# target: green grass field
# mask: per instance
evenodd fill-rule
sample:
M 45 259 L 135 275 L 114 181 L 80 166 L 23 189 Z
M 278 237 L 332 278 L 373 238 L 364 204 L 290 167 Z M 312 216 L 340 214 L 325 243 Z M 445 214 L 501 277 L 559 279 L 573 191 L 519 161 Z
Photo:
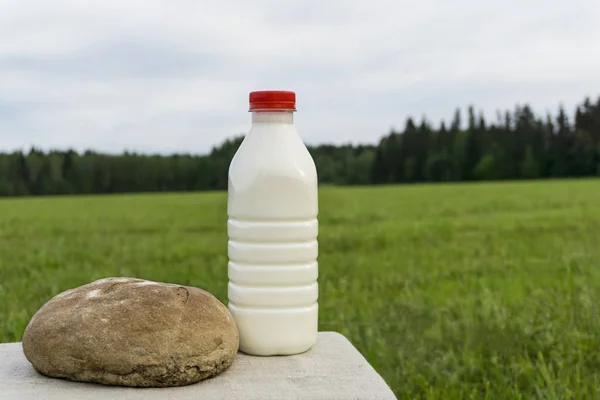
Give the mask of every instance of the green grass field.
M 600 180 L 574 181 L 560 181 L 459 185 L 431 185 L 366 188 L 323 188 L 320 192 L 320 330 L 337 331 L 347 336 L 391 386 L 399 398 L 456 399 L 580 399 L 597 398 L 600 388 L 600 222 Z M 10 199 L 0 200 L 0 342 L 19 341 L 30 317 L 45 301 L 62 291 L 106 276 L 131 276 L 206 288 L 226 303 L 227 266 L 226 243 L 226 193 L 204 193 Z

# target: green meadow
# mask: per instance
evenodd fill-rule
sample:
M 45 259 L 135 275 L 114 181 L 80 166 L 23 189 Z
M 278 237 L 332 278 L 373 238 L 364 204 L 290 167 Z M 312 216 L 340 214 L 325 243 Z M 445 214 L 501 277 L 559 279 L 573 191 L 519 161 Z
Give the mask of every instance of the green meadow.
M 566 180 L 558 181 L 421 185 L 341 188 L 325 187 L 320 189 L 319 244 L 320 330 L 342 332 L 385 379 L 400 399 L 596 399 L 600 385 L 600 180 Z M 20 341 L 27 322 L 41 305 L 59 292 L 103 277 L 129 276 L 206 288 L 226 304 L 227 267 L 226 192 L 204 193 L 16 198 L 0 200 L 0 342 Z

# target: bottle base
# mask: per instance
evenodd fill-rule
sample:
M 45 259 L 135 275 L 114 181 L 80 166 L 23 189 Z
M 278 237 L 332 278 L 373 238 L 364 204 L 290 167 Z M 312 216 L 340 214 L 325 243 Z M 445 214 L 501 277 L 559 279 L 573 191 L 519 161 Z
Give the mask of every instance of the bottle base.
M 245 354 L 253 356 L 262 356 L 266 357 L 271 356 L 291 356 L 301 354 L 306 352 L 310 350 L 314 346 L 314 342 L 313 344 L 277 349 L 270 348 L 250 347 L 244 347 L 240 346 L 239 351 Z
M 228 307 L 237 325 L 240 337 L 239 350 L 245 354 L 259 356 L 283 356 L 303 353 L 311 349 L 316 342 L 318 327 L 318 303 L 307 307 L 291 308 L 276 308 L 272 309 L 262 308 L 249 308 L 235 305 L 230 302 Z

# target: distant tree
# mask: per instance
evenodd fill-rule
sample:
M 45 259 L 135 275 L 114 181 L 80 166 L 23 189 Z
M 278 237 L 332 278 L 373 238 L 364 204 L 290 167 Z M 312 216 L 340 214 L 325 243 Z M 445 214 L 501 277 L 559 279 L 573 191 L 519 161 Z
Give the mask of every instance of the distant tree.
M 520 168 L 520 176 L 524 178 L 537 178 L 539 175 L 539 166 L 537 161 L 535 158 L 533 151 L 531 147 L 527 147 L 524 159 L 521 163 Z
M 479 130 L 476 124 L 475 112 L 473 106 L 469 106 L 468 111 L 468 128 L 466 132 L 466 141 L 465 160 L 463 174 L 464 179 L 468 180 L 472 180 L 477 178 L 476 174 L 474 173 L 475 169 L 479 162 L 481 157 L 481 152 L 479 136 Z

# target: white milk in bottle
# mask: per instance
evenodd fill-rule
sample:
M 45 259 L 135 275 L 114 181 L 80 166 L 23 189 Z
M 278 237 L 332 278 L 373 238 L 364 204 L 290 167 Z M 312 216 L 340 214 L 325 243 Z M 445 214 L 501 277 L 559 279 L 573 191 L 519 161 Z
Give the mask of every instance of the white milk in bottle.
M 307 351 L 315 344 L 318 327 L 318 266 L 317 262 L 318 250 L 318 182 L 314 161 L 295 128 L 293 118 L 296 99 L 294 91 L 260 91 L 250 93 L 250 110 L 252 114 L 252 126 L 230 164 L 228 186 L 228 278 L 228 306 L 237 324 L 240 335 L 240 350 L 251 355 L 290 355 Z

